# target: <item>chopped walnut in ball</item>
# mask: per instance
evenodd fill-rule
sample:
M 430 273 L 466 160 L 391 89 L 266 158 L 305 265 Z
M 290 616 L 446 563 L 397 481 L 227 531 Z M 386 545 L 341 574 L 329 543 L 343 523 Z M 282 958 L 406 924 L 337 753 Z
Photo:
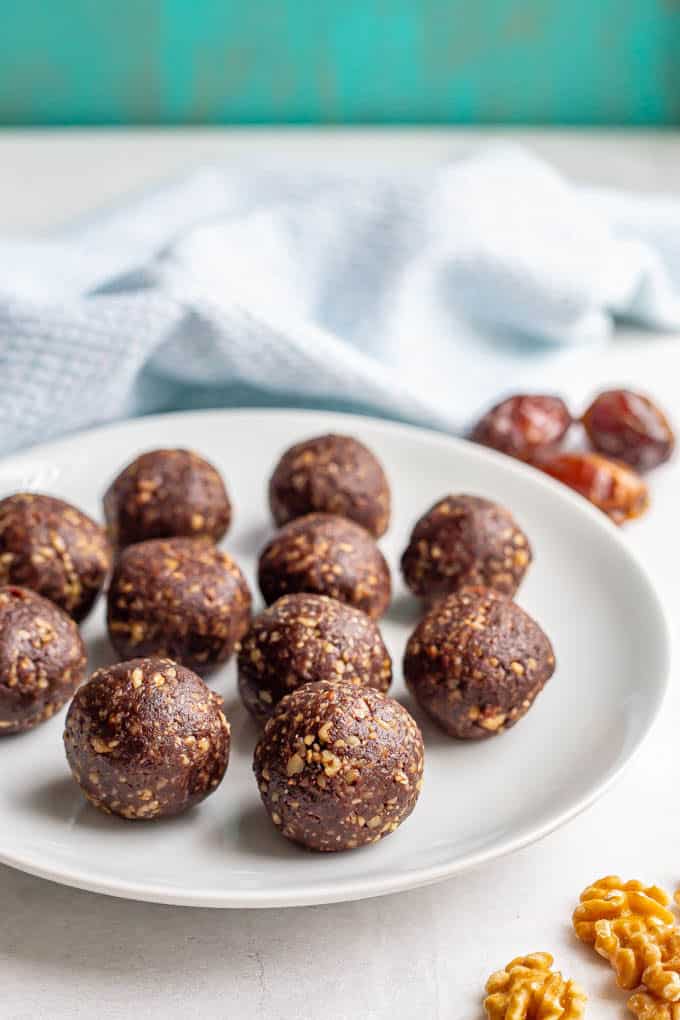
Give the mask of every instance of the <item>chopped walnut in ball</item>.
M 504 969 L 491 974 L 486 986 L 487 995 L 484 1001 L 484 1007 L 489 1020 L 568 1020 L 578 1020 L 585 1015 L 586 994 L 576 982 L 563 978 L 560 972 L 552 970 L 553 958 L 549 953 L 534 953 L 513 959 Z
M 633 917 L 640 919 L 649 928 L 674 924 L 674 916 L 668 908 L 670 898 L 664 891 L 656 886 L 646 886 L 641 882 L 633 880 L 625 882 L 618 876 L 612 875 L 600 879 L 584 890 L 580 897 L 580 902 L 573 914 L 573 928 L 578 938 L 587 943 L 594 945 L 597 937 L 596 922 L 603 920 L 612 920 L 620 918 Z

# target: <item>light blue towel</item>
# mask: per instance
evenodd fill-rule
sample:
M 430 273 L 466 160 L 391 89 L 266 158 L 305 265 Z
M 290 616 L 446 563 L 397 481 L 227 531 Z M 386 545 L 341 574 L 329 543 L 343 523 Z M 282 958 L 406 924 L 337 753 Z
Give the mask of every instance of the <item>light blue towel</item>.
M 560 363 L 568 348 L 586 351 L 609 340 L 617 316 L 654 329 L 680 328 L 680 202 L 672 198 L 601 192 L 573 187 L 546 165 L 518 147 L 500 145 L 415 177 L 395 174 L 356 178 L 272 175 L 261 169 L 210 167 L 165 185 L 46 239 L 0 241 L 0 450 L 5 452 L 82 427 L 128 415 L 180 407 L 267 403 L 348 407 L 459 431 L 480 409 L 510 389 L 559 389 Z

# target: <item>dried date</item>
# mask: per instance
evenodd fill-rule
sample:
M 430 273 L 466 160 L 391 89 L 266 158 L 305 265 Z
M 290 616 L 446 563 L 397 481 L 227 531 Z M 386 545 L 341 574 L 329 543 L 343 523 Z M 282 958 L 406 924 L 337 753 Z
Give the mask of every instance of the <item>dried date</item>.
M 619 525 L 644 514 L 649 504 L 649 493 L 645 482 L 627 465 L 611 460 L 596 453 L 564 452 L 542 457 L 536 462 L 536 466 L 549 475 L 581 494 Z
M 665 415 L 649 398 L 628 390 L 612 390 L 601 393 L 583 415 L 582 422 L 593 448 L 604 455 L 618 459 L 640 471 L 647 471 L 668 460 L 672 453 L 675 441 L 673 431 Z
M 512 396 L 493 407 L 474 427 L 470 438 L 474 441 L 524 461 L 531 461 L 538 455 L 557 446 L 564 437 L 572 422 L 572 417 L 564 401 L 556 396 L 530 394 Z

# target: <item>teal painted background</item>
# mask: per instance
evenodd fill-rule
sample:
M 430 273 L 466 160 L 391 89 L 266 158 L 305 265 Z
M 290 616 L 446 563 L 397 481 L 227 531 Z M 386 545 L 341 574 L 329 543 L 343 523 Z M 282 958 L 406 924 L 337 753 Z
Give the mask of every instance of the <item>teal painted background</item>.
M 0 0 L 0 122 L 6 125 L 166 123 L 447 123 L 680 124 L 680 0 L 239 0 Z

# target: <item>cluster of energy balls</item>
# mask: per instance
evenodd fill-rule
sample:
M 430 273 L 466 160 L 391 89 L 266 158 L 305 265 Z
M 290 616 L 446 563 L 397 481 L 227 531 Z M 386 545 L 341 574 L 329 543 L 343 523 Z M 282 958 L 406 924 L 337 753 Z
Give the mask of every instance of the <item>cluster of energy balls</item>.
M 390 569 L 377 543 L 390 524 L 391 496 L 386 474 L 375 455 L 354 438 L 330 434 L 298 443 L 283 454 L 269 479 L 269 503 L 277 530 L 259 554 L 258 583 L 266 608 L 253 617 L 251 591 L 238 563 L 218 546 L 232 520 L 231 503 L 219 471 L 198 454 L 177 448 L 145 452 L 121 471 L 104 496 L 105 527 L 58 498 L 23 492 L 0 501 L 0 735 L 36 727 L 70 700 L 63 737 L 73 778 L 95 808 L 128 819 L 147 820 L 180 813 L 216 790 L 228 767 L 231 734 L 222 699 L 202 678 L 235 655 L 241 701 L 261 731 L 252 762 L 262 801 L 273 825 L 288 839 L 320 852 L 356 848 L 391 834 L 414 810 L 423 783 L 424 749 L 420 729 L 409 710 L 389 695 L 393 665 L 378 624 L 391 601 Z M 445 734 L 460 740 L 496 737 L 522 718 L 552 675 L 556 662 L 548 636 L 512 599 L 533 560 L 530 540 L 508 510 L 479 496 L 452 493 L 436 501 L 415 524 L 401 561 L 403 578 L 423 611 L 405 649 L 402 672 L 415 703 Z M 85 679 L 86 653 L 77 627 L 105 588 L 109 640 L 120 660 Z

